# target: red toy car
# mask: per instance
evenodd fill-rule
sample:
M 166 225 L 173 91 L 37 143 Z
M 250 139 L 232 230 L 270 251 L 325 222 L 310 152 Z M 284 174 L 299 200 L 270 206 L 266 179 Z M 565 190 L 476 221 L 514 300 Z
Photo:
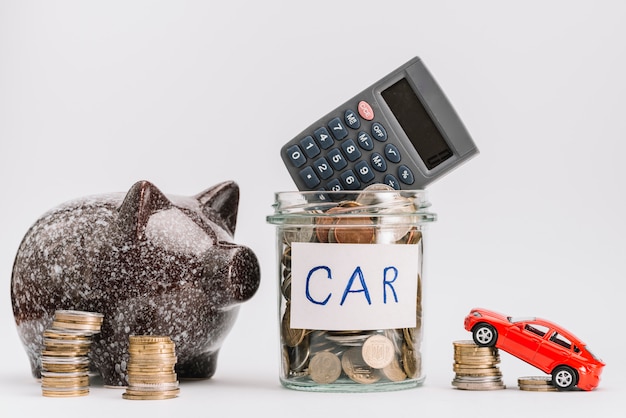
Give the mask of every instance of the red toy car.
M 552 382 L 558 390 L 570 390 L 576 386 L 582 390 L 592 390 L 598 385 L 601 372 L 605 364 L 588 350 L 585 344 L 572 334 L 561 327 L 549 321 L 533 317 L 515 318 L 488 310 L 475 308 L 465 317 L 464 324 L 465 329 L 472 332 L 474 342 L 478 345 L 483 347 L 494 346 L 507 352 L 552 376 Z

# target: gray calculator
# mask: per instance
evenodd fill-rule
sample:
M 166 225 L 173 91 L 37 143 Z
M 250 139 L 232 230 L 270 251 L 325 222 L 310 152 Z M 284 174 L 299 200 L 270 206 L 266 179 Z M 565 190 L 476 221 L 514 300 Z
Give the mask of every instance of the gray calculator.
M 477 147 L 452 106 L 435 80 L 419 58 L 415 57 L 311 125 L 287 143 L 281 149 L 281 156 L 293 180 L 300 191 L 327 191 L 360 190 L 374 183 L 384 183 L 396 189 L 421 189 L 478 153 Z

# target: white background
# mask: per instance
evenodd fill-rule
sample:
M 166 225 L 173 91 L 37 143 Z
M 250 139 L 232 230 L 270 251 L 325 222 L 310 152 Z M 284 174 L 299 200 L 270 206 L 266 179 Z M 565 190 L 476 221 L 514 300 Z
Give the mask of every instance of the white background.
M 256 415 L 263 411 L 280 415 L 438 416 L 451 413 L 475 416 L 518 416 L 557 411 L 564 416 L 624 416 L 623 285 L 626 254 L 625 187 L 626 6 L 620 1 L 311 1 L 22 1 L 0 1 L 0 279 L 5 294 L 0 296 L 0 415 L 9 410 L 48 416 L 168 415 L 190 413 L 201 416 Z M 278 381 L 278 333 L 274 227 L 266 223 L 275 192 L 295 188 L 279 157 L 280 146 L 317 118 L 416 55 L 420 56 L 443 88 L 480 148 L 481 154 L 428 188 L 433 211 L 440 217 L 428 230 L 425 285 L 424 386 L 413 390 L 365 395 L 303 393 L 282 388 Z M 93 386 L 87 398 L 45 399 L 32 376 L 13 321 L 9 293 L 12 262 L 22 236 L 39 215 L 62 202 L 85 195 L 127 190 L 138 179 L 150 180 L 167 194 L 191 195 L 225 179 L 238 182 L 241 192 L 236 242 L 253 248 L 261 262 L 262 280 L 258 293 L 241 307 L 239 318 L 223 347 L 214 379 L 181 383 L 181 396 L 175 400 L 136 402 L 122 400 L 121 390 Z M 454 339 L 469 339 L 462 320 L 474 305 L 514 315 L 534 315 L 551 319 L 581 337 L 607 363 L 599 387 L 594 392 L 534 393 L 518 391 L 516 378 L 540 373 L 503 352 L 500 366 L 507 389 L 493 392 L 464 392 L 451 388 Z

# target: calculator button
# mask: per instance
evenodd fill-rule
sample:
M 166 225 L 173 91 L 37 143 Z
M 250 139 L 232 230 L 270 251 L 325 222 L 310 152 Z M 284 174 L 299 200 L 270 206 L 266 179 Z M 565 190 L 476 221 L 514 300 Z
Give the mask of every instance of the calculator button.
M 334 148 L 328 152 L 327 156 L 330 160 L 330 163 L 335 170 L 340 170 L 347 166 L 347 162 L 345 158 L 341 152 L 338 148 Z
M 349 109 L 345 111 L 344 116 L 344 120 L 347 126 L 355 130 L 359 128 L 360 126 L 360 120 L 357 115 L 353 110 Z
M 320 180 L 319 179 L 315 173 L 312 167 L 308 166 L 305 167 L 305 168 L 301 170 L 299 174 L 305 183 L 308 188 L 311 189 L 319 185 L 320 184 Z
M 337 191 L 344 190 L 343 186 L 341 184 L 338 179 L 333 179 L 327 183 L 327 188 L 331 191 Z
M 370 161 L 374 169 L 380 172 L 385 172 L 387 169 L 387 165 L 384 159 L 381 154 L 380 154 L 376 152 L 371 154 Z
M 322 179 L 327 179 L 331 177 L 333 173 L 333 170 L 327 160 L 323 157 L 318 159 L 313 163 L 316 170 L 319 175 Z
M 360 183 L 356 176 L 352 170 L 348 170 L 344 172 L 340 176 L 346 189 L 351 190 L 355 190 L 360 188 Z
M 341 148 L 342 148 L 348 160 L 352 162 L 355 161 L 360 158 L 361 154 L 361 153 L 357 147 L 352 139 L 350 139 L 341 144 Z
M 386 184 L 397 190 L 401 189 L 398 181 L 393 175 L 389 174 L 385 176 L 384 180 L 384 184 Z
M 413 184 L 414 180 L 414 177 L 412 172 L 406 165 L 402 165 L 398 167 L 398 174 L 400 181 L 404 183 L 409 185 Z
M 299 142 L 308 158 L 312 158 L 316 156 L 320 153 L 320 149 L 319 148 L 316 144 L 312 136 L 307 136 Z
M 287 154 L 289 159 L 294 166 L 298 168 L 302 166 L 306 161 L 306 159 L 299 146 L 297 145 L 293 145 L 287 149 Z
M 379 141 L 383 142 L 387 140 L 387 134 L 385 129 L 382 124 L 378 123 L 379 122 L 374 122 L 371 128 L 371 132 L 375 139 Z
M 368 161 L 359 161 L 355 166 L 355 168 L 360 179 L 365 183 L 369 182 L 374 179 L 375 175 L 370 167 L 367 162 Z
M 385 155 L 388 160 L 394 163 L 396 163 L 400 162 L 401 158 L 400 152 L 399 151 L 395 145 L 391 144 L 387 144 L 385 147 Z
M 323 149 L 327 149 L 331 147 L 334 143 L 334 141 L 325 127 L 321 127 L 314 131 L 314 135 L 318 142 L 322 148 Z
M 373 141 L 370 135 L 363 131 L 360 131 L 358 134 L 357 139 L 359 146 L 365 150 L 370 151 L 374 148 Z
M 358 105 L 358 111 L 361 117 L 366 120 L 371 121 L 374 117 L 374 113 L 372 108 L 368 102 L 364 101 L 360 101 Z
M 346 128 L 342 122 L 339 118 L 334 118 L 329 122 L 328 127 L 332 133 L 335 138 L 335 139 L 340 140 L 344 138 L 348 135 L 348 132 Z

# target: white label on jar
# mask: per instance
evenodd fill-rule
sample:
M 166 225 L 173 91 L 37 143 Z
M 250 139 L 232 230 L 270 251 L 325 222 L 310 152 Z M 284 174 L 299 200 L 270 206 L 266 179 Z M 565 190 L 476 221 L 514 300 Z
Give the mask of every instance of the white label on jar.
M 301 243 L 293 242 L 291 250 L 292 282 L 291 287 L 291 328 L 302 329 L 333 330 L 363 330 L 405 328 L 416 327 L 416 309 L 418 270 L 420 259 L 419 245 L 312 243 Z

